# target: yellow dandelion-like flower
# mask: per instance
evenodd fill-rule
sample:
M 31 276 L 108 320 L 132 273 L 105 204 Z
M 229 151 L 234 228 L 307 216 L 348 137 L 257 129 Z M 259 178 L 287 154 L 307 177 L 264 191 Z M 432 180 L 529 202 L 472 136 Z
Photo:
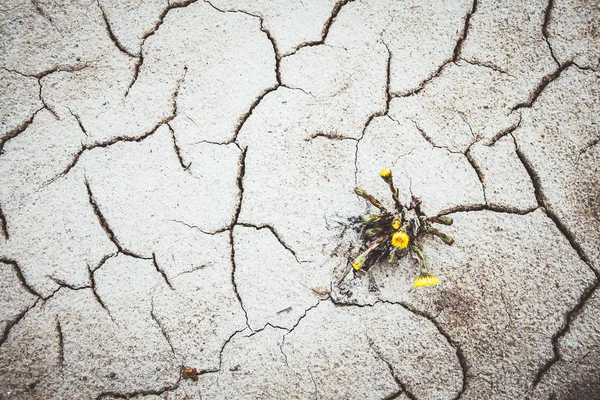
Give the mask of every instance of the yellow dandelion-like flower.
M 434 286 L 440 283 L 438 276 L 432 275 L 428 273 L 422 273 L 418 278 L 417 277 L 413 283 L 414 287 L 423 287 Z
M 391 240 L 392 245 L 398 248 L 403 249 L 407 247 L 409 243 L 409 236 L 406 232 L 402 231 L 397 231 L 399 232 L 396 232 L 392 235 Z
M 381 170 L 380 175 L 383 179 L 389 179 L 392 175 L 392 171 L 390 169 L 386 168 L 386 169 Z

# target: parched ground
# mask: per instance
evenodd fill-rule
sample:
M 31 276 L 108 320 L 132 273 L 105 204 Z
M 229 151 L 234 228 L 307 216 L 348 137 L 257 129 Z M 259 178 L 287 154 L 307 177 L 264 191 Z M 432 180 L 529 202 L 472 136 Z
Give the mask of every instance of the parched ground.
M 0 16 L 0 399 L 528 399 L 600 399 L 600 3 L 595 0 L 408 0 L 404 1 L 292 0 L 144 0 L 2 0 Z M 357 183 L 384 200 L 391 199 L 377 172 L 391 167 L 404 202 L 418 195 L 427 215 L 451 215 L 455 224 L 444 230 L 456 240 L 451 248 L 434 239 L 424 240 L 425 256 L 442 282 L 434 288 L 414 288 L 415 261 L 407 256 L 395 266 L 382 265 L 354 274 L 349 263 L 361 244 L 347 219 L 369 212 L 366 203 L 352 192 Z

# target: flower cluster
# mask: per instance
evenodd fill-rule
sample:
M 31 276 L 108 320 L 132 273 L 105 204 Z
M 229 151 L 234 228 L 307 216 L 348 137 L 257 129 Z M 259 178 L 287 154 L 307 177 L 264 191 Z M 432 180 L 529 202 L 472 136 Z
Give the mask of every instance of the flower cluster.
M 355 188 L 355 193 L 364 198 L 381 211 L 377 214 L 366 215 L 362 217 L 363 232 L 366 249 L 353 261 L 353 269 L 358 270 L 367 270 L 384 257 L 388 263 L 393 264 L 399 258 L 411 253 L 419 262 L 419 275 L 412 284 L 417 287 L 435 286 L 440 282 L 437 276 L 431 274 L 424 257 L 422 248 L 417 241 L 426 234 L 431 234 L 437 236 L 447 245 L 453 245 L 453 239 L 432 226 L 432 222 L 450 226 L 454 220 L 446 216 L 427 217 L 420 209 L 421 200 L 413 196 L 411 202 L 407 207 L 399 201 L 399 192 L 393 183 L 392 173 L 390 169 L 385 169 L 380 172 L 381 178 L 387 183 L 391 191 L 395 206 L 394 212 L 388 211 L 381 202 L 359 187 Z

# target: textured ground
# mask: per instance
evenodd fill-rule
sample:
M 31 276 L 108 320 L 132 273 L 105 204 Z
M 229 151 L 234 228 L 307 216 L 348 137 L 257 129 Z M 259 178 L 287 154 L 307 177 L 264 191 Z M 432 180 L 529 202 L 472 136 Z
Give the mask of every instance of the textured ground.
M 459 0 L 353 1 L 329 0 L 279 1 L 3 0 L 0 11 L 0 399 L 292 399 L 600 399 L 600 165 L 600 3 L 595 0 Z M 450 248 L 433 239 L 424 243 L 426 256 L 442 283 L 434 288 L 414 288 L 415 261 L 403 258 L 396 268 L 381 264 L 368 273 L 346 274 L 360 242 L 344 221 L 367 211 L 367 205 L 351 192 L 356 183 L 388 200 L 387 190 L 377 171 L 391 167 L 404 199 L 419 195 L 428 214 L 449 214 L 456 222 L 446 230 L 457 242 Z M 196 368 L 197 380 L 182 378 L 181 367 Z

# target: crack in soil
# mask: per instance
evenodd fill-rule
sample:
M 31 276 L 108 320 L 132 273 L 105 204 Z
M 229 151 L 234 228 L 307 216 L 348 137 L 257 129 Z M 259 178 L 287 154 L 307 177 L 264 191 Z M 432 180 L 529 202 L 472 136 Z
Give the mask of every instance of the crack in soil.
M 32 114 L 30 118 L 25 121 L 21 124 L 17 126 L 10 131 L 1 138 L 0 139 L 0 157 L 4 152 L 4 146 L 9 140 L 14 138 L 25 131 L 33 122 L 38 112 L 39 112 L 47 107 L 43 106 L 37 110 Z
M 119 253 L 115 253 L 106 256 L 101 260 L 99 264 L 96 268 L 92 270 L 89 266 L 87 266 L 88 272 L 88 278 L 90 282 L 90 288 L 95 299 L 98 303 L 107 313 L 112 321 L 116 324 L 116 322 L 105 303 L 103 302 L 96 289 L 95 273 L 98 269 L 102 267 L 107 260 L 117 255 Z
M 348 138 L 356 141 L 354 160 L 354 164 L 355 168 L 354 171 L 355 185 L 358 185 L 358 155 L 360 142 L 364 137 L 369 126 L 373 120 L 377 117 L 389 116 L 390 103 L 393 97 L 390 90 L 391 74 L 391 66 L 392 54 L 387 44 L 381 38 L 381 42 L 385 47 L 388 55 L 386 64 L 385 97 L 385 104 L 382 110 L 380 110 L 370 115 L 367 119 L 358 139 L 352 138 Z
M 159 396 L 166 392 L 173 391 L 180 387 L 182 377 L 180 375 L 176 382 L 172 384 L 164 386 L 158 389 L 139 390 L 131 392 L 126 392 L 122 393 L 111 391 L 106 391 L 101 393 L 97 396 L 95 400 L 106 400 L 107 398 L 124 399 L 130 399 L 135 397 L 144 396 L 150 396 L 152 395 Z
M 173 9 L 184 8 L 194 3 L 199 0 L 190 0 L 175 4 L 169 3 L 167 7 L 163 10 L 159 16 L 157 21 L 151 29 L 142 35 L 139 53 L 134 57 L 137 59 L 134 66 L 134 70 L 132 80 L 128 86 L 123 97 L 127 98 L 130 91 L 133 86 L 136 82 L 138 78 L 140 70 L 144 62 L 143 51 L 143 47 L 147 39 L 155 34 L 163 23 L 168 13 Z
M 75 113 L 68 107 L 66 107 L 69 112 L 75 119 L 78 125 L 81 130 L 85 135 L 85 136 L 89 136 L 88 135 L 87 131 L 83 125 L 82 121 L 79 115 Z
M 181 224 L 191 229 L 197 230 L 198 231 L 204 234 L 211 235 L 211 236 L 230 231 L 232 228 L 232 224 L 229 224 L 229 225 L 211 232 L 210 231 L 206 231 L 195 225 L 189 224 L 184 221 L 178 220 L 168 220 L 168 221 L 176 223 Z
M 85 289 L 89 289 L 92 287 L 88 285 L 80 286 L 76 286 L 72 285 L 61 279 L 48 275 L 45 276 L 54 282 L 54 283 L 60 287 L 64 287 L 70 290 L 76 291 Z
M 5 240 L 9 240 L 10 237 L 7 224 L 6 217 L 2 210 L 1 205 L 0 207 L 0 233 L 4 238 Z
M 457 358 L 461 367 L 463 379 L 462 380 L 462 386 L 460 390 L 453 400 L 456 400 L 462 397 L 467 387 L 467 380 L 469 373 L 469 369 L 468 364 L 463 352 L 462 348 L 443 328 L 436 318 L 425 311 L 421 311 L 407 304 L 399 302 L 394 302 L 383 300 L 378 300 L 378 302 L 398 305 L 412 313 L 427 319 L 436 327 L 438 331 L 455 350 Z
M 513 78 L 517 78 L 515 76 L 511 74 L 507 71 L 491 63 L 488 63 L 480 61 L 476 59 L 469 60 L 469 59 L 464 58 L 460 58 L 460 60 L 472 65 L 485 68 L 490 69 L 501 74 L 503 74 L 509 76 Z
M 582 155 L 592 148 L 600 143 L 600 136 L 599 136 L 587 144 L 580 150 L 575 162 L 578 163 Z
M 461 32 L 453 49 L 452 56 L 443 62 L 437 69 L 414 88 L 403 93 L 393 93 L 392 97 L 407 97 L 415 95 L 422 91 L 424 88 L 436 78 L 440 76 L 446 66 L 452 63 L 456 64 L 461 58 L 462 47 L 467 37 L 470 26 L 470 22 L 472 15 L 476 12 L 478 4 L 478 0 L 474 0 L 471 8 L 467 13 L 464 20 L 463 29 Z M 471 60 L 466 62 L 493 69 L 499 72 L 504 72 L 498 67 L 487 64 L 479 63 Z
M 338 301 L 331 296 L 329 299 L 335 307 L 348 307 L 371 308 L 380 303 L 391 304 L 400 306 L 410 312 L 414 314 L 427 319 L 435 326 L 438 331 L 455 350 L 457 358 L 461 367 L 462 375 L 463 376 L 461 389 L 457 395 L 452 400 L 457 400 L 462 396 L 467 387 L 467 378 L 471 376 L 469 373 L 469 368 L 461 346 L 446 332 L 436 318 L 424 311 L 421 311 L 405 303 L 386 300 L 378 299 L 372 303 L 365 304 L 353 303 L 344 303 Z
M 30 310 L 36 306 L 39 301 L 45 301 L 39 296 L 33 303 L 20 313 L 12 320 L 8 321 L 6 326 L 0 337 L 0 348 L 6 342 L 13 327 L 17 325 L 25 316 Z
M 476 173 L 479 180 L 481 184 L 484 200 L 484 201 L 487 206 L 488 203 L 486 189 L 485 176 L 479 165 L 478 165 L 476 161 L 473 157 L 470 151 L 470 145 L 469 148 L 464 154 L 467 160 Z
M 239 168 L 236 182 L 239 190 L 239 199 L 229 230 L 230 252 L 230 261 L 232 266 L 231 279 L 234 292 L 239 303 L 244 313 L 246 321 L 246 325 L 248 329 L 252 330 L 250 326 L 247 312 L 244 306 L 243 301 L 238 291 L 235 275 L 236 270 L 235 251 L 235 246 L 233 234 L 234 228 L 238 220 L 242 205 L 244 192 L 243 181 L 245 174 L 245 161 L 248 148 L 246 146 L 242 151 L 239 162 Z
M 455 47 L 453 51 L 452 61 L 455 62 L 461 57 L 462 48 L 465 40 L 466 40 L 470 26 L 470 21 L 472 16 L 477 10 L 478 0 L 474 0 L 471 9 L 465 17 L 463 29 L 456 43 Z
M 550 74 L 543 77 L 539 84 L 534 88 L 530 94 L 528 99 L 524 102 L 519 103 L 512 108 L 512 112 L 522 108 L 530 108 L 541 94 L 547 86 L 550 83 L 557 79 L 562 73 L 564 71 L 573 65 L 573 61 L 568 61 L 559 66 L 555 71 Z
M 542 33 L 544 37 L 546 43 L 549 49 L 550 54 L 556 65 L 560 68 L 561 64 L 555 54 L 551 45 L 550 41 L 550 37 L 548 31 L 548 26 L 550 22 L 551 18 L 551 14 L 554 6 L 554 0 L 549 0 L 546 8 L 544 11 L 544 18 L 542 28 Z
M 319 40 L 306 42 L 299 45 L 291 52 L 283 56 L 286 57 L 291 56 L 301 49 L 306 47 L 310 47 L 324 45 L 330 30 L 338 15 L 342 8 L 349 3 L 356 1 L 354 0 L 342 0 L 337 2 L 333 8 L 330 16 L 323 27 L 321 34 L 321 38 Z
M 182 157 L 180 148 L 178 145 L 175 132 L 172 127 L 170 123 L 166 124 L 170 131 L 173 142 L 173 147 L 180 165 L 183 169 L 184 171 L 188 171 L 188 173 L 192 173 L 188 170 L 191 166 L 192 162 L 190 162 L 186 165 Z
M 110 39 L 118 49 L 122 53 L 131 58 L 137 58 L 138 56 L 134 54 L 127 50 L 119 40 L 114 33 L 112 29 L 105 11 L 100 2 L 100 0 L 95 0 L 101 12 L 105 25 L 108 35 Z
M 260 23 L 260 30 L 265 34 L 272 45 L 275 57 L 275 67 L 276 79 L 277 83 L 275 88 L 282 86 L 280 71 L 280 66 L 281 56 L 276 42 L 270 31 L 265 27 L 264 23 L 264 19 L 262 16 L 255 14 L 242 10 L 223 10 L 217 7 L 208 0 L 202 0 L 209 5 L 218 12 L 226 14 L 227 13 L 240 13 L 259 19 Z
M 152 261 L 154 266 L 156 270 L 163 278 L 168 287 L 172 290 L 175 290 L 168 278 L 168 277 L 165 271 L 158 264 L 155 253 L 153 251 L 152 256 Z
M 28 284 L 17 261 L 4 257 L 0 257 L 0 262 L 7 264 L 12 266 L 14 272 L 17 278 L 26 291 L 32 295 L 38 298 L 44 298 L 35 290 L 34 290 L 32 286 Z
M 56 329 L 58 337 L 59 357 L 59 367 L 62 371 L 64 368 L 65 360 L 64 341 L 64 337 L 60 321 L 58 317 L 58 316 L 55 317 L 56 325 Z
M 180 361 L 176 353 L 171 341 L 170 337 L 167 332 L 166 330 L 154 312 L 154 301 L 152 298 L 151 303 L 151 308 L 150 313 L 151 317 L 155 322 L 160 330 L 163 336 L 167 342 L 170 348 L 174 358 Z M 183 368 L 183 363 L 179 366 Z
M 37 13 L 49 22 L 61 35 L 62 37 L 62 34 L 58 28 L 56 26 L 53 19 L 42 9 L 37 0 L 30 0 L 31 3 L 34 7 Z
M 234 337 L 238 334 L 243 332 L 247 329 L 251 329 L 248 324 L 247 328 L 244 328 L 236 331 L 232 333 L 224 343 L 219 353 L 219 366 L 218 370 L 214 371 L 206 371 L 209 372 L 218 372 L 222 371 L 223 355 L 223 353 L 226 347 Z M 219 384 L 218 375 L 217 378 L 217 386 L 220 387 Z
M 499 140 L 508 135 L 513 133 L 520 125 L 522 121 L 522 113 L 519 112 L 519 120 L 514 124 L 504 130 L 499 132 L 490 139 L 485 143 L 484 144 L 489 147 L 493 146 Z
M 370 349 L 373 351 L 377 358 L 381 360 L 387 367 L 393 379 L 398 386 L 398 391 L 387 396 L 381 400 L 392 400 L 398 398 L 403 392 L 410 400 L 417 400 L 417 398 L 412 392 L 408 390 L 406 386 L 396 375 L 393 367 L 389 361 L 385 359 L 379 350 L 375 348 L 375 345 L 372 339 L 366 334 Z
M 582 309 L 600 285 L 600 274 L 592 264 L 589 258 L 570 230 L 551 209 L 546 206 L 546 199 L 542 189 L 541 181 L 539 176 L 528 159 L 522 151 L 519 146 L 515 136 L 511 133 L 516 149 L 516 153 L 527 172 L 533 184 L 535 196 L 539 206 L 544 209 L 546 214 L 570 244 L 582 261 L 588 266 L 595 276 L 594 280 L 582 293 L 576 305 L 565 314 L 563 323 L 559 330 L 552 336 L 551 341 L 553 356 L 539 368 L 532 383 L 534 388 L 538 385 L 544 376 L 556 362 L 560 360 L 559 340 L 570 330 L 570 326 L 572 322 L 579 314 Z
M 538 205 L 544 209 L 547 216 L 553 221 L 557 228 L 567 240 L 583 262 L 588 265 L 593 272 L 598 276 L 598 271 L 593 267 L 591 261 L 579 243 L 575 239 L 573 234 L 570 230 L 546 204 L 546 197 L 543 192 L 541 181 L 539 176 L 528 159 L 522 151 L 514 135 L 511 132 L 511 135 L 515 144 L 516 154 L 527 172 L 532 182 L 534 188 L 534 192 Z
M 148 257 L 144 257 L 124 248 L 121 244 L 119 240 L 110 226 L 106 218 L 100 209 L 97 202 L 92 193 L 87 177 L 84 177 L 84 180 L 88 196 L 88 200 L 97 219 L 108 238 L 116 247 L 119 253 L 140 259 L 151 259 Z
M 415 120 L 408 118 L 414 125 L 421 135 L 429 144 L 435 148 L 445 150 L 450 153 L 453 154 L 463 154 L 461 152 L 449 149 L 447 146 L 443 146 L 436 144 L 432 138 L 421 128 Z M 390 119 L 391 119 L 397 123 L 400 124 L 400 122 L 390 117 Z
M 163 125 L 167 124 L 175 118 L 178 114 L 177 99 L 181 85 L 187 73 L 187 66 L 184 66 L 183 76 L 178 81 L 174 92 L 171 97 L 172 107 L 171 114 L 159 122 L 149 131 L 139 136 L 135 136 L 131 137 L 127 136 L 118 136 L 103 142 L 98 142 L 92 145 L 83 145 L 77 154 L 76 153 L 71 162 L 57 175 L 43 185 L 48 185 L 61 178 L 67 175 L 75 166 L 84 152 L 93 150 L 97 148 L 107 148 L 117 143 L 124 142 L 140 142 L 151 136 Z
M 256 225 L 248 223 L 236 223 L 237 226 L 241 226 L 249 228 L 253 228 L 257 230 L 268 229 L 281 245 L 289 252 L 290 252 L 298 263 L 306 263 L 311 261 L 305 261 L 299 260 L 296 252 L 288 245 L 284 242 L 281 236 L 273 226 L 269 224 Z

